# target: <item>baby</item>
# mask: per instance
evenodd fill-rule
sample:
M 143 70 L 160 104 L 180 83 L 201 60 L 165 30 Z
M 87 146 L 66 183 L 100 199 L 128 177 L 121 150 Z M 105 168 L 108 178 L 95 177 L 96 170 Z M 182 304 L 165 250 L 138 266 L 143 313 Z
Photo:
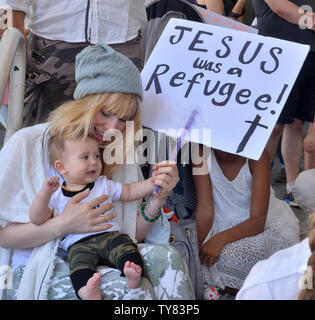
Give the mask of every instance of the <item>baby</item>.
M 57 176 L 46 179 L 31 205 L 29 212 L 32 223 L 41 224 L 51 217 L 55 208 L 61 213 L 70 197 L 89 188 L 89 195 L 81 202 L 87 202 L 103 194 L 108 194 L 108 199 L 101 205 L 118 200 L 129 201 L 141 199 L 153 192 L 155 187 L 152 177 L 144 181 L 125 184 L 112 181 L 101 175 L 103 166 L 98 143 L 92 138 L 68 140 L 55 136 L 51 136 L 48 143 L 49 160 L 56 170 L 62 177 L 64 181 L 61 186 Z M 95 300 L 101 300 L 100 282 L 101 274 L 95 271 L 100 264 L 118 268 L 126 278 L 126 282 L 129 288 L 136 288 L 140 281 L 143 270 L 143 261 L 136 244 L 132 241 L 128 235 L 120 232 L 121 226 L 114 220 L 110 220 L 108 230 L 86 234 L 69 234 L 61 240 L 61 247 L 68 252 L 70 271 L 70 276 L 75 292 L 80 299 Z

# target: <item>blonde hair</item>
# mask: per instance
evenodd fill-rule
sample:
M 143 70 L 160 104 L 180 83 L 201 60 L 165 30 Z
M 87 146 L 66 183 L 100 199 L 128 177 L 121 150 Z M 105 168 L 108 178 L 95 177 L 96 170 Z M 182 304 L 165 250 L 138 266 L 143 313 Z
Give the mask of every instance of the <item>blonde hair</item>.
M 50 137 L 57 137 L 69 140 L 80 138 L 84 139 L 93 133 L 93 122 L 96 114 L 102 110 L 115 114 L 118 118 L 134 121 L 134 129 L 136 133 L 141 128 L 140 117 L 140 99 L 137 95 L 125 93 L 95 93 L 87 96 L 79 100 L 70 101 L 65 103 L 53 111 L 49 116 L 48 121 L 50 122 L 49 133 Z M 109 165 L 105 164 L 103 174 L 110 178 L 116 171 L 119 167 L 119 164 L 115 164 Z M 126 144 L 126 130 L 122 132 L 124 140 L 124 151 Z M 108 142 L 101 147 L 105 147 Z M 126 151 L 124 154 L 124 160 L 126 155 Z
M 56 135 L 49 137 L 48 142 L 47 149 L 48 147 L 48 159 L 50 166 L 54 167 L 55 166 L 55 162 L 61 157 L 64 151 L 65 147 L 65 140 L 62 136 Z

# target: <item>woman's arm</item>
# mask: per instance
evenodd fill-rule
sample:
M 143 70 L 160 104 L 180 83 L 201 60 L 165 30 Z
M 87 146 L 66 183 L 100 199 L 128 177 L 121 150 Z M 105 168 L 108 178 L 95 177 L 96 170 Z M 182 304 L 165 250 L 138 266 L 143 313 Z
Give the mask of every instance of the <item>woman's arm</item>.
M 311 12 L 304 13 L 304 11 L 300 9 L 297 5 L 292 2 L 288 0 L 265 0 L 266 4 L 270 7 L 270 9 L 283 19 L 293 24 L 299 25 L 300 24 L 306 25 L 308 29 L 315 30 L 315 13 Z M 306 22 L 305 24 L 305 20 L 307 20 Z
M 231 228 L 217 234 L 207 241 L 203 248 L 203 254 L 201 257 L 202 264 L 211 265 L 216 262 L 224 246 L 230 243 L 237 241 L 246 237 L 250 237 L 258 234 L 264 231 L 265 223 L 269 204 L 270 190 L 270 167 L 267 153 L 264 151 L 260 159 L 257 161 L 250 160 L 249 162 L 252 175 L 252 190 L 250 212 L 250 217 L 243 222 Z
M 58 224 L 57 220 L 59 219 L 57 216 L 56 218 L 50 219 L 44 223 L 40 225 L 36 225 L 31 223 L 12 223 L 4 228 L 0 228 L 0 246 L 4 248 L 9 248 L 13 249 L 18 248 L 29 248 L 38 246 L 55 239 L 59 236 Z
M 113 208 L 113 204 L 106 204 L 96 208 L 95 207 L 105 201 L 108 197 L 107 195 L 103 195 L 94 199 L 87 203 L 78 203 L 88 196 L 89 192 L 89 189 L 86 190 L 71 198 L 68 202 L 62 213 L 40 225 L 37 226 L 31 223 L 12 223 L 5 228 L 0 228 L 0 246 L 4 248 L 26 248 L 38 246 L 52 240 L 69 233 L 82 233 L 102 231 L 106 230 L 112 226 L 111 224 L 105 225 L 98 225 L 113 219 L 116 215 L 112 213 L 107 215 L 101 216 L 101 214 L 105 213 Z

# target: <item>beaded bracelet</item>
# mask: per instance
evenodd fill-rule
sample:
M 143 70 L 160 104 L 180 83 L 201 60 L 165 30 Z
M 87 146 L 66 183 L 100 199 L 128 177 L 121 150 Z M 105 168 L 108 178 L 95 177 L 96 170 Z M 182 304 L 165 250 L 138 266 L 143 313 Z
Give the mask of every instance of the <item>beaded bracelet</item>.
M 146 203 L 142 203 L 141 206 L 141 214 L 146 221 L 152 223 L 158 220 L 161 215 L 162 211 L 161 213 L 161 209 L 158 215 L 153 218 L 149 218 L 145 213 L 144 209 L 145 209 L 147 203 L 145 202 Z

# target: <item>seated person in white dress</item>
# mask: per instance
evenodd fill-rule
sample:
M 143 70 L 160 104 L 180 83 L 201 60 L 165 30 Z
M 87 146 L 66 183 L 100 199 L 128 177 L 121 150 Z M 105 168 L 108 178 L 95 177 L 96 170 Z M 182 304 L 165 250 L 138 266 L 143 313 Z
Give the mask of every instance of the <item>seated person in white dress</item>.
M 294 213 L 286 203 L 276 198 L 270 186 L 270 168 L 267 155 L 264 150 L 260 159 L 256 161 L 218 150 L 212 150 L 208 160 L 209 174 L 199 175 L 194 176 L 197 200 L 196 218 L 200 253 L 200 257 L 203 267 L 204 287 L 215 287 L 220 292 L 226 292 L 234 294 L 240 289 L 251 268 L 259 261 L 267 258 L 277 251 L 289 247 L 299 241 L 299 225 Z

